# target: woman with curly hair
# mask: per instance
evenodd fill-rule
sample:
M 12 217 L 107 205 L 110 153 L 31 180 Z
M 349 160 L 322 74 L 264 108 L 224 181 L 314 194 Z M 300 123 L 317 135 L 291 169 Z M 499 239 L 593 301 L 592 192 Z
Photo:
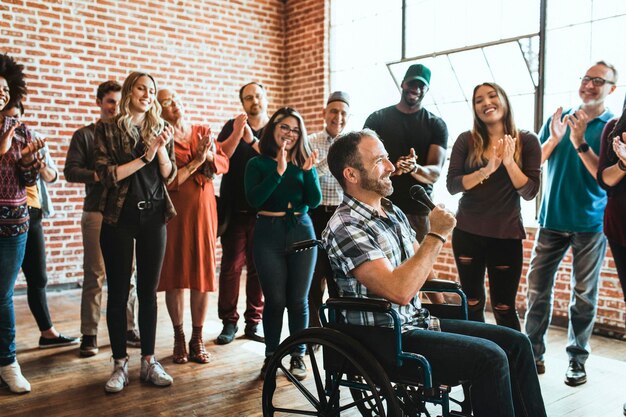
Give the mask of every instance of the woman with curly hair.
M 260 373 L 263 378 L 269 360 L 279 345 L 285 307 L 287 308 L 290 334 L 295 334 L 308 326 L 308 294 L 316 259 L 316 250 L 290 254 L 287 250 L 294 242 L 316 238 L 308 210 L 316 207 L 321 203 L 321 189 L 314 164 L 317 157 L 317 151 L 311 151 L 302 117 L 298 112 L 287 106 L 274 113 L 263 130 L 259 144 L 260 155 L 250 160 L 246 167 L 244 184 L 247 200 L 258 212 L 253 238 L 253 248 L 254 260 L 265 299 L 263 323 L 266 347 L 265 352 L 266 358 Z M 303 358 L 306 346 L 300 345 L 292 354 L 289 371 L 296 379 L 303 380 L 307 374 Z
M 522 270 L 523 254 L 522 240 L 526 237 L 521 215 L 520 197 L 530 201 L 539 191 L 541 150 L 537 136 L 531 132 L 517 129 L 508 97 L 503 89 L 495 83 L 483 83 L 474 88 L 472 99 L 474 122 L 472 130 L 462 133 L 453 146 L 447 180 L 448 191 L 452 194 L 462 192 L 457 214 L 457 224 L 453 232 L 452 245 L 461 284 L 468 298 L 470 320 L 483 322 L 486 299 L 485 288 L 485 269 L 488 273 L 491 305 L 497 324 L 520 330 L 520 324 L 515 305 L 516 297 Z
M 29 130 L 14 118 L 0 115 L 2 126 L 0 137 L 0 378 L 14 394 L 30 392 L 31 386 L 22 374 L 16 358 L 15 331 L 15 317 L 13 303 L 13 290 L 24 255 L 29 225 L 29 213 L 27 204 L 26 187 L 36 183 L 41 162 L 36 152 L 43 147 L 44 143 L 42 139 L 33 139 Z M 26 85 L 24 80 L 23 67 L 6 54 L 0 56 L 0 110 L 20 102 L 26 93 Z
M 119 392 L 128 384 L 128 358 L 126 350 L 126 308 L 134 257 L 137 269 L 137 292 L 139 307 L 139 328 L 141 336 L 141 379 L 157 386 L 170 386 L 173 381 L 154 356 L 157 313 L 156 293 L 166 245 L 166 222 L 176 214 L 166 187 L 177 175 L 172 139 L 174 130 L 160 118 L 161 108 L 156 99 L 157 87 L 153 77 L 146 73 L 132 72 L 123 83 L 119 115 L 109 120 L 98 123 L 95 133 L 96 150 L 95 155 L 96 172 L 104 187 L 100 208 L 103 214 L 100 242 L 105 265 L 108 288 L 107 323 L 114 362 L 113 372 L 105 387 L 106 392 L 112 393 Z

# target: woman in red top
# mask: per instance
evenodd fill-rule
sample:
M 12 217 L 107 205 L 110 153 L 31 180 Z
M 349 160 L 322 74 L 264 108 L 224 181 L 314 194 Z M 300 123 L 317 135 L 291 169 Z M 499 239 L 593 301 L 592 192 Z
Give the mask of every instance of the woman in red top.
M 216 290 L 215 254 L 217 234 L 217 209 L 212 177 L 227 172 L 230 161 L 221 149 L 221 145 L 212 140 L 210 128 L 199 125 L 189 125 L 185 123 L 183 106 L 175 92 L 164 88 L 158 92 L 157 98 L 162 108 L 162 117 L 174 127 L 174 145 L 178 170 L 175 180 L 167 187 L 178 215 L 169 222 L 167 228 L 167 244 L 158 291 L 166 291 L 166 304 L 174 329 L 174 341 L 173 362 L 180 364 L 185 363 L 189 360 L 199 363 L 209 363 L 210 355 L 206 350 L 202 340 L 202 328 L 207 313 L 209 292 Z M 184 307 L 183 289 L 189 288 L 193 331 L 187 354 L 183 329 Z

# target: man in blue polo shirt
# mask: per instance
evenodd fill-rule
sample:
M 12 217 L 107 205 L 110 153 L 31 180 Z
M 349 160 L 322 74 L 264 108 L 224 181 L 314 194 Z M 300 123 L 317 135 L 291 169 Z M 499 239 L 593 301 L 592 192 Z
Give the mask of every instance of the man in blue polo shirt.
M 614 67 L 600 60 L 588 70 L 581 79 L 579 93 L 582 103 L 579 107 L 565 111 L 560 107 L 546 123 L 539 134 L 542 145 L 542 162 L 548 161 L 547 179 L 539 217 L 540 228 L 536 237 L 528 277 L 528 309 L 526 313 L 525 330 L 532 343 L 538 373 L 545 373 L 544 354 L 546 349 L 545 339 L 552 312 L 553 290 L 557 269 L 568 248 L 572 246 L 573 264 L 569 310 L 568 342 L 566 350 L 570 360 L 564 382 L 571 386 L 583 385 L 587 380 L 584 365 L 589 355 L 589 342 L 592 332 L 596 313 L 599 275 L 606 248 L 606 241 L 602 232 L 604 208 L 606 204 L 606 195 L 596 181 L 601 134 L 606 122 L 614 116 L 604 105 L 605 98 L 614 91 L 617 73 Z

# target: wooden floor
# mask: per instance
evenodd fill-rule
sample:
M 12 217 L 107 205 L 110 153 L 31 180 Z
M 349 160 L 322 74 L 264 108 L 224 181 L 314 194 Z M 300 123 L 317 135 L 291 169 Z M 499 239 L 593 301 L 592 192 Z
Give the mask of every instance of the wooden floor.
M 261 416 L 262 383 L 257 378 L 263 359 L 263 345 L 240 337 L 228 346 L 218 346 L 212 342 L 222 328 L 216 310 L 217 294 L 210 294 L 210 312 L 204 331 L 207 348 L 214 356 L 214 361 L 207 365 L 192 364 L 176 365 L 171 362 L 172 328 L 160 293 L 156 356 L 174 378 L 174 386 L 167 388 L 157 388 L 139 382 L 139 349 L 130 348 L 130 385 L 120 394 L 106 395 L 103 388 L 112 368 L 105 320 L 103 315 L 99 331 L 100 353 L 92 358 L 78 358 L 78 347 L 71 347 L 41 350 L 37 348 L 39 333 L 27 305 L 25 295 L 15 296 L 18 358 L 24 374 L 32 384 L 32 393 L 21 396 L 10 394 L 6 388 L 0 389 L 0 416 L 178 416 Z M 595 417 L 622 416 L 622 406 L 626 399 L 626 342 L 596 336 L 592 338 L 593 353 L 587 363 L 588 383 L 575 389 L 562 383 L 567 361 L 564 349 L 566 334 L 563 329 L 551 328 L 546 362 L 547 372 L 540 379 L 548 416 Z M 49 302 L 54 323 L 61 332 L 68 335 L 79 335 L 80 290 L 67 290 L 49 294 Z M 187 317 L 185 330 L 190 333 L 190 323 Z

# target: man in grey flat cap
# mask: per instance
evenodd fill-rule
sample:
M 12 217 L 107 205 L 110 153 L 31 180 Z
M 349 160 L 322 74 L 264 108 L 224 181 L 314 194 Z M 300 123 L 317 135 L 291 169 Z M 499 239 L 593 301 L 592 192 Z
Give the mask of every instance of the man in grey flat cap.
M 343 192 L 341 187 L 329 170 L 326 158 L 331 144 L 341 133 L 345 127 L 349 116 L 349 95 L 342 91 L 336 91 L 330 94 L 323 112 L 325 127 L 322 131 L 309 135 L 308 139 L 312 148 L 318 151 L 319 157 L 316 167 L 322 191 L 322 203 L 316 208 L 309 211 L 317 237 L 321 239 L 321 234 L 328 221 L 343 198 Z M 321 327 L 319 316 L 319 311 L 326 285 L 327 278 L 331 278 L 331 270 L 326 256 L 318 256 L 313 278 L 309 294 L 309 327 Z
M 433 185 L 439 178 L 446 154 L 448 134 L 447 127 L 443 120 L 422 107 L 422 101 L 429 88 L 431 76 L 431 70 L 422 64 L 414 64 L 408 68 L 401 84 L 401 98 L 398 104 L 373 112 L 367 119 L 363 127 L 373 129 L 379 136 L 389 154 L 389 158 L 397 169 L 391 176 L 394 191 L 389 198 L 395 204 L 406 214 L 417 235 L 417 239 L 420 243 L 428 231 L 428 209 L 412 200 L 409 195 L 409 189 L 416 184 L 422 185 L 430 196 Z

